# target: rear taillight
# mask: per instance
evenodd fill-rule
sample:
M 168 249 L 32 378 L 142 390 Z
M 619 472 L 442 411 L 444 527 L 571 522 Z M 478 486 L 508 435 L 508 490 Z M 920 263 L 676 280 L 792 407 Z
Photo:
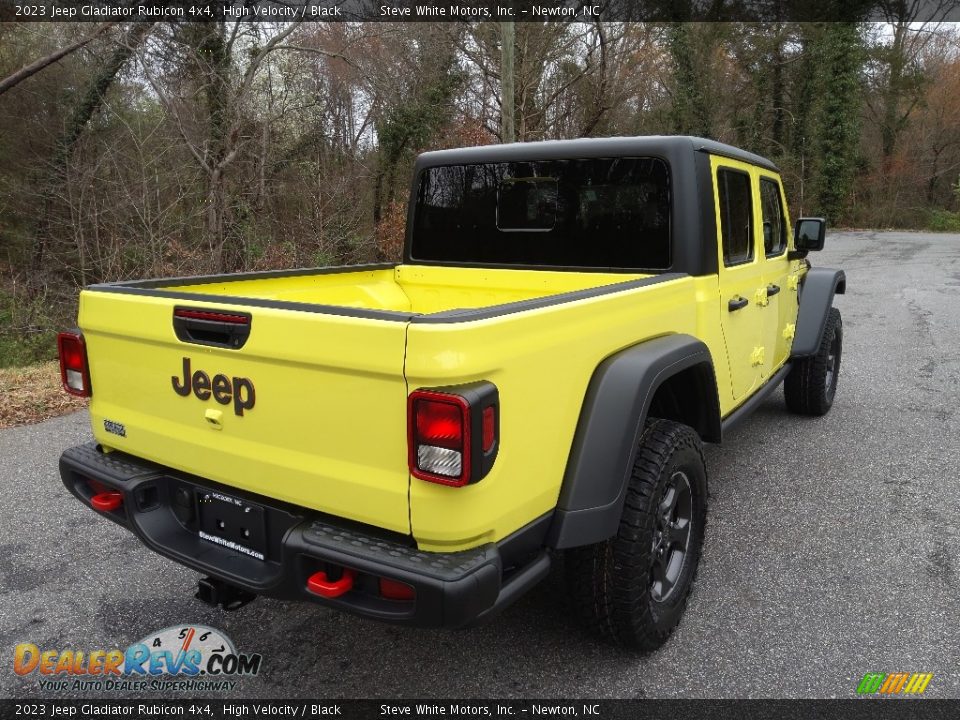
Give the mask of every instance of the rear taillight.
M 82 397 L 89 397 L 91 393 L 90 379 L 85 344 L 83 337 L 80 333 L 72 332 L 59 333 L 57 340 L 61 372 L 61 378 L 64 390 L 70 394 Z
M 499 418 L 498 413 L 498 393 L 496 387 L 487 381 L 453 388 L 415 390 L 410 396 L 408 405 L 409 467 L 412 475 L 423 480 L 457 487 L 481 480 L 489 471 L 498 451 Z
M 250 325 L 251 319 L 249 315 L 234 313 L 197 310 L 185 308 L 175 308 L 173 317 L 178 318 L 200 320 L 211 322 L 241 325 Z
M 418 478 L 450 485 L 460 486 L 469 482 L 470 448 L 471 443 L 470 406 L 461 396 L 421 390 L 412 394 L 410 399 L 411 447 L 411 471 Z

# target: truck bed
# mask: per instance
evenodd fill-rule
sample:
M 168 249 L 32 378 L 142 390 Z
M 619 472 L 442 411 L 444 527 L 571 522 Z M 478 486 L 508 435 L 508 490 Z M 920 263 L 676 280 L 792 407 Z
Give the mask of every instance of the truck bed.
M 164 294 L 195 295 L 197 300 L 212 299 L 242 304 L 291 303 L 320 306 L 335 312 L 334 308 L 353 308 L 372 312 L 421 315 L 493 306 L 593 288 L 648 277 L 640 274 L 618 273 L 574 273 L 554 271 L 399 265 L 368 265 L 349 268 L 286 271 L 274 273 L 253 273 L 116 284 L 116 288 L 142 289 Z

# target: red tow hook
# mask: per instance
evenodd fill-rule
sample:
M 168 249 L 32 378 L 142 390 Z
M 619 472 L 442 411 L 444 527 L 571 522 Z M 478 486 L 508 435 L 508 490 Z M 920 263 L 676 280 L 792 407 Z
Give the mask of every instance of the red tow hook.
M 122 493 L 111 491 L 107 491 L 98 493 L 92 496 L 90 500 L 92 507 L 97 510 L 103 512 L 110 512 L 119 508 L 123 503 L 123 497 Z
M 343 573 L 340 579 L 334 582 L 329 581 L 325 571 L 319 571 L 310 576 L 307 581 L 307 587 L 309 591 L 322 597 L 333 598 L 339 597 L 352 589 L 355 575 L 355 571 L 348 568 L 344 568 Z

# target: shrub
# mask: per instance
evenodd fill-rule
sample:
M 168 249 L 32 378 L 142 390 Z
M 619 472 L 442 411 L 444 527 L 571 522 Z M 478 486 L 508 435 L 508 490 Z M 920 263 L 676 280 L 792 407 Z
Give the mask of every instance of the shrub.
M 941 232 L 960 232 L 960 212 L 953 212 L 941 209 L 935 209 L 930 211 L 926 225 L 929 230 Z

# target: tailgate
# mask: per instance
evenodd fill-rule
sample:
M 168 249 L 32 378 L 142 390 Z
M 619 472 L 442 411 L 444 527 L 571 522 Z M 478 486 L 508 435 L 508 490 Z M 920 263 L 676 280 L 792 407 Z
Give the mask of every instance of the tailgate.
M 406 389 L 403 368 L 407 322 L 401 314 L 397 319 L 351 317 L 314 312 L 199 301 L 87 290 L 81 294 L 79 323 L 86 341 L 93 393 L 90 406 L 94 435 L 101 444 L 205 478 L 299 505 L 404 533 L 409 533 L 408 490 L 409 479 L 406 455 Z M 174 332 L 174 308 L 250 316 L 249 335 L 239 349 L 196 344 L 202 333 L 184 341 Z

